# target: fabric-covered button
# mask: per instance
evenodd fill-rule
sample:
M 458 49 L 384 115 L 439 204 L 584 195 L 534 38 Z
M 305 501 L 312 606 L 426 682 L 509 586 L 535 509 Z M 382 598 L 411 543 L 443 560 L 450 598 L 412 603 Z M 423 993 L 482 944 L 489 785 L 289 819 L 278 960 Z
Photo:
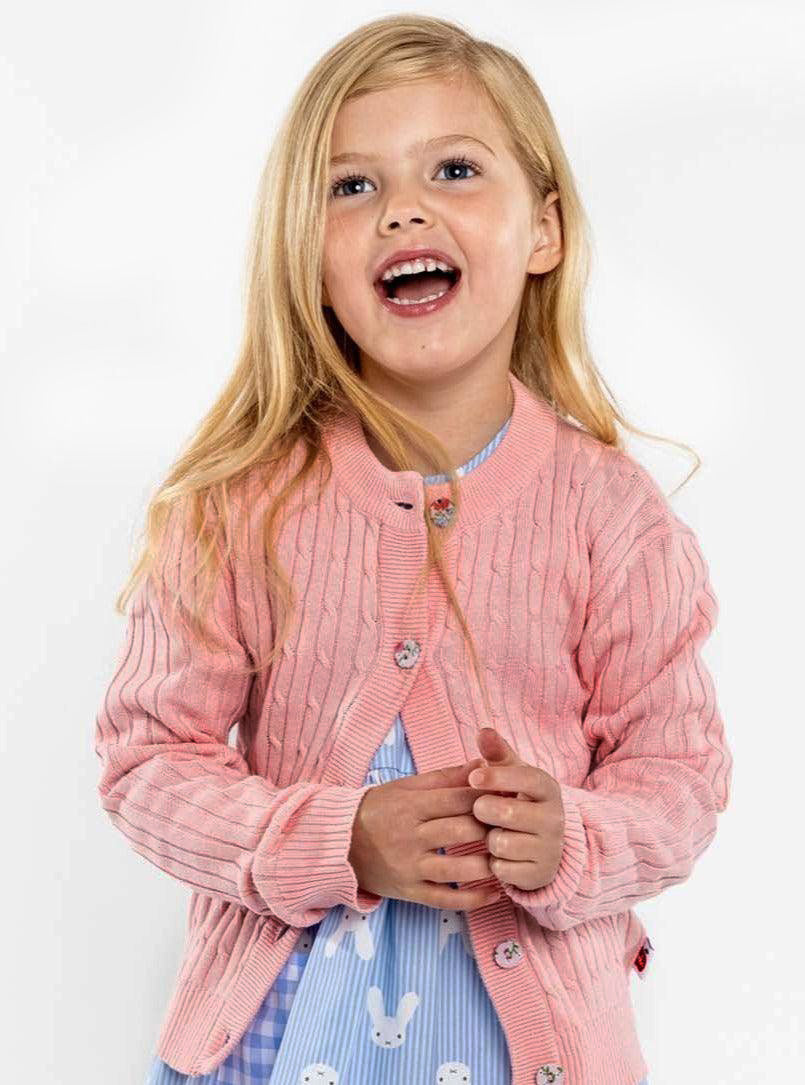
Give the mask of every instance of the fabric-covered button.
M 519 964 L 523 957 L 523 951 L 519 943 L 514 939 L 508 939 L 498 944 L 494 951 L 494 958 L 496 963 L 503 968 L 511 968 Z
M 559 1083 L 566 1085 L 564 1070 L 561 1066 L 554 1064 L 545 1064 L 538 1069 L 535 1075 L 535 1085 L 559 1085 Z
M 440 527 L 444 527 L 448 525 L 454 517 L 455 509 L 453 502 L 449 497 L 441 497 L 431 501 L 429 508 L 431 519 L 436 526 Z
M 419 643 L 415 639 L 407 638 L 397 643 L 394 648 L 395 659 L 398 666 L 404 669 L 410 668 L 414 666 L 420 654 L 421 650 Z

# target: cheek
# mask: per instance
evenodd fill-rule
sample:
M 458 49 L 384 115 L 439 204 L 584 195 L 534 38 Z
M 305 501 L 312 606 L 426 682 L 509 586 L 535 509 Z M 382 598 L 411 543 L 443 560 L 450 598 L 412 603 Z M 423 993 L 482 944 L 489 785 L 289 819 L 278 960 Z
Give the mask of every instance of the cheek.
M 524 249 L 524 233 L 508 222 L 501 224 L 500 229 L 491 234 L 489 250 L 489 267 L 493 269 L 499 292 L 510 294 L 518 292 L 521 287 L 528 256 Z
M 523 244 L 522 234 L 518 236 L 509 223 L 498 214 L 484 219 L 480 210 L 472 232 L 465 231 L 458 241 L 467 263 L 465 284 L 469 290 L 473 307 L 488 312 L 510 307 L 521 286 L 521 271 Z
M 353 309 L 356 304 L 365 303 L 372 299 L 371 284 L 368 279 L 368 261 L 366 255 L 368 249 L 356 239 L 349 240 L 327 237 L 322 260 L 322 278 L 332 298 L 343 305 Z
M 371 315 L 375 300 L 372 294 L 370 285 L 348 270 L 341 272 L 335 272 L 331 279 L 325 280 L 334 312 L 348 332 L 358 331 Z
M 359 270 L 343 261 L 327 268 L 323 280 L 332 312 L 349 336 L 363 349 L 369 351 L 373 349 L 372 338 L 379 319 L 375 308 L 378 304 L 373 294 L 372 286 Z
M 524 278 L 521 266 L 514 254 L 503 246 L 494 246 L 486 249 L 483 261 L 471 264 L 468 284 L 471 307 L 477 319 L 476 329 L 479 336 L 494 333 L 509 319 L 523 288 Z
M 344 247 L 327 256 L 323 262 L 322 282 L 329 296 L 330 302 L 342 322 L 349 315 L 356 316 L 365 311 L 372 300 L 371 286 L 366 279 L 363 268 L 358 266 L 356 262 L 348 257 L 348 249 Z
M 528 252 L 530 228 L 527 210 L 518 199 L 497 201 L 493 204 L 487 204 L 479 220 L 483 225 L 483 232 L 478 234 L 474 249 L 482 251 L 485 257 L 482 265 L 491 277 L 498 277 L 508 283 L 519 278 L 528 261 Z
M 346 238 L 340 230 L 333 226 L 326 231 L 322 258 L 322 279 L 332 299 L 349 304 L 349 299 L 355 295 L 357 287 L 363 284 L 366 269 L 359 264 L 359 246 Z

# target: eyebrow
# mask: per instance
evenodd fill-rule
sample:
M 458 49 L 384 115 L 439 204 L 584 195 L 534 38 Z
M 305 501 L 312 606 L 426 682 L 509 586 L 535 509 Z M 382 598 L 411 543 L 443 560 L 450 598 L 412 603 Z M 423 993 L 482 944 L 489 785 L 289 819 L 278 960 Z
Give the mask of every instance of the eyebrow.
M 467 141 L 480 144 L 496 158 L 495 152 L 485 143 L 477 137 L 463 134 L 449 134 L 430 139 L 417 141 L 409 149 L 409 155 L 413 155 L 419 150 L 450 142 Z M 373 162 L 378 161 L 379 156 L 371 154 L 365 154 L 358 152 L 346 152 L 333 156 L 330 160 L 330 166 L 357 159 Z

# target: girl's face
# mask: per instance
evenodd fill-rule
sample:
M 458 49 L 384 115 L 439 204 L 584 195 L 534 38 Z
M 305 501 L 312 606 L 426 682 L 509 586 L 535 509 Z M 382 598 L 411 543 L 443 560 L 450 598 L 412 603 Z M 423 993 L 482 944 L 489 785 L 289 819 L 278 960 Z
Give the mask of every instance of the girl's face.
M 362 373 L 382 395 L 405 389 L 414 395 L 426 386 L 447 388 L 473 367 L 476 377 L 500 377 L 509 371 L 511 350 L 527 274 L 549 271 L 561 260 L 561 233 L 554 193 L 536 205 L 524 174 L 507 145 L 507 136 L 490 103 L 466 81 L 429 80 L 372 93 L 344 104 L 336 115 L 331 154 L 350 158 L 330 165 L 330 185 L 323 257 L 323 296 L 360 350 Z M 385 308 L 373 286 L 379 265 L 399 250 L 424 247 L 442 250 L 461 271 L 457 292 L 448 305 L 421 316 L 407 317 Z

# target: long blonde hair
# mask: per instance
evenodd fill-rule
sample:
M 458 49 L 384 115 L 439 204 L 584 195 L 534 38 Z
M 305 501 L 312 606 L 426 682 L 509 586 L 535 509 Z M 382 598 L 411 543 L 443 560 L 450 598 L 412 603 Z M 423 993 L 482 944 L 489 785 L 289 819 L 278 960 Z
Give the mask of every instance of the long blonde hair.
M 247 670 L 254 674 L 269 665 L 289 633 L 296 592 L 278 562 L 275 548 L 279 513 L 322 457 L 331 469 L 321 433 L 322 421 L 344 410 L 354 410 L 403 472 L 415 469 L 406 444 L 411 438 L 447 478 L 459 521 L 461 502 L 459 481 L 445 448 L 437 438 L 370 390 L 360 376 L 359 351 L 331 308 L 322 307 L 322 259 L 331 134 L 341 104 L 365 94 L 422 79 L 469 77 L 497 109 L 536 200 L 557 191 L 563 238 L 563 259 L 551 272 L 527 278 L 512 350 L 510 371 L 555 410 L 606 445 L 623 448 L 615 422 L 635 433 L 654 437 L 626 422 L 592 358 L 585 334 L 583 302 L 591 256 L 587 222 L 553 118 L 534 78 L 516 56 L 499 46 L 477 38 L 455 23 L 420 14 L 396 14 L 363 24 L 339 41 L 315 64 L 292 99 L 266 161 L 258 189 L 247 268 L 247 297 L 242 345 L 230 379 L 148 505 L 143 550 L 115 604 L 121 614 L 142 577 L 158 581 L 158 558 L 172 517 L 190 526 L 201 558 L 190 574 L 193 586 L 199 573 L 203 590 L 172 591 L 174 611 L 181 609 L 204 640 L 209 639 L 202 618 L 232 544 L 230 495 L 239 481 L 254 469 L 269 487 L 298 441 L 305 452 L 299 470 L 272 499 L 263 524 L 263 566 L 276 590 L 282 620 L 270 653 Z M 443 563 L 443 544 L 451 529 L 434 526 L 427 515 L 428 557 L 416 590 L 421 588 L 435 563 L 463 631 L 490 718 L 488 693 L 474 642 Z

